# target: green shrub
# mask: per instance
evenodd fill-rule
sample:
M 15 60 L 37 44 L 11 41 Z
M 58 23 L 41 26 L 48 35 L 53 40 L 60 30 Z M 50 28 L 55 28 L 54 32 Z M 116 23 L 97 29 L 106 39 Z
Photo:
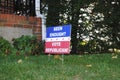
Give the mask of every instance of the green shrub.
M 11 53 L 12 53 L 13 49 L 12 51 L 13 48 L 9 41 L 5 40 L 4 38 L 0 37 L 0 55 L 7 55 Z
M 22 55 L 32 55 L 30 54 L 34 55 L 37 55 L 41 53 L 43 53 L 43 45 L 41 41 L 39 43 L 37 40 L 36 36 L 22 36 L 19 38 L 13 39 L 13 45 L 18 51 L 15 53 L 19 55 L 19 54 Z

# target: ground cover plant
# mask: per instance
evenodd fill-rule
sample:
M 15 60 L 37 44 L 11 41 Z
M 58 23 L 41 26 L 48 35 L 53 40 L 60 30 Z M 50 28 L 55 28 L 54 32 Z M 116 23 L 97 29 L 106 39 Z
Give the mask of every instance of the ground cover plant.
M 114 56 L 111 54 L 94 54 L 90 55 L 66 55 L 65 54 L 62 59 L 62 56 L 56 55 L 48 55 L 30 56 L 17 56 L 13 55 L 7 56 L 0 56 L 0 80 L 120 80 L 120 59 L 120 55 Z M 64 62 L 63 59 L 64 57 Z M 63 63 L 62 62 L 63 60 Z
M 25 35 L 22 36 L 18 38 L 13 39 L 13 45 L 16 50 L 17 50 L 16 54 L 19 55 L 37 55 L 41 53 L 43 53 L 43 48 L 44 50 L 43 43 L 42 41 L 38 41 L 36 36 L 23 36 Z
M 11 53 L 13 53 L 12 48 L 13 50 L 13 46 L 10 44 L 11 43 L 2 37 L 0 37 L 0 56 L 9 55 Z
M 38 41 L 36 36 L 23 36 L 25 35 L 22 36 L 18 38 L 14 38 L 12 41 L 12 42 L 7 41 L 7 40 L 2 37 L 0 37 L 0 56 L 13 55 L 27 55 L 25 56 L 32 55 L 38 55 L 43 53 L 44 49 L 44 41 Z

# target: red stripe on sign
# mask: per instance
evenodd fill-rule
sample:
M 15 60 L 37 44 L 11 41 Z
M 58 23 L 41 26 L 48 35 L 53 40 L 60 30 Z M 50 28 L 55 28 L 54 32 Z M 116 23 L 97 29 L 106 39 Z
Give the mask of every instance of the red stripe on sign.
M 46 42 L 45 45 L 45 53 L 55 53 L 59 54 L 70 53 L 70 41 L 56 41 L 52 42 Z

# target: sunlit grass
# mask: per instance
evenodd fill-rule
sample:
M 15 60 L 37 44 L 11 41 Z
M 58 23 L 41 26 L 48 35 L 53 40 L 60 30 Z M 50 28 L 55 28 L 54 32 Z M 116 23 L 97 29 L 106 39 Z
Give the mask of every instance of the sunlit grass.
M 64 55 L 62 59 L 62 56 L 52 56 L 54 55 L 49 56 L 45 55 L 35 56 L 31 56 L 27 57 L 23 56 L 8 56 L 0 57 L 0 80 L 120 80 L 120 55 L 118 55 L 118 57 L 114 59 L 111 54 L 95 54 L 91 55 Z

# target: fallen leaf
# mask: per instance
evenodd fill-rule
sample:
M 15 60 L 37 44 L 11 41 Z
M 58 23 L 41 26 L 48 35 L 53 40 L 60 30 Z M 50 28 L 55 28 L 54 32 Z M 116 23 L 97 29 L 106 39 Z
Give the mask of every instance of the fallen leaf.
M 117 55 L 115 55 L 111 57 L 113 58 L 111 59 L 117 59 Z
M 22 63 L 22 59 L 19 59 L 17 62 L 19 63 L 17 64 Z
M 93 67 L 91 66 L 93 65 L 90 64 L 86 65 L 86 67 Z
M 54 59 L 60 59 L 60 56 L 58 55 L 54 55 Z

